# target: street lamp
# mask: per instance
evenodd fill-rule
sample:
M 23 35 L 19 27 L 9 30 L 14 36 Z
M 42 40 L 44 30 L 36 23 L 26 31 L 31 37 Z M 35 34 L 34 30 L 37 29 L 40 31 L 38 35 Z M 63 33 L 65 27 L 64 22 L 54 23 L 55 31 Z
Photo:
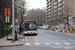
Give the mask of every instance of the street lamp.
M 15 23 L 14 16 L 15 18 L 14 11 L 14 0 L 12 0 L 12 43 L 15 39 L 15 24 L 14 21 Z

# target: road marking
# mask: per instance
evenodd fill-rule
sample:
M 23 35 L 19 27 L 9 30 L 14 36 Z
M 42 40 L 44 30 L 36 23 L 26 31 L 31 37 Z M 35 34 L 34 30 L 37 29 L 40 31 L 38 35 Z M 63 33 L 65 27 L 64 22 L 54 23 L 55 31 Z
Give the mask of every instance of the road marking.
M 51 45 L 49 43 L 45 43 L 45 45 Z
M 40 45 L 40 43 L 35 43 L 35 45 Z
M 41 45 L 43 44 L 37 43 L 33 43 L 33 45 Z M 69 45 L 73 45 L 69 43 L 64 43 L 62 44 Z M 49 43 L 42 43 L 46 45 L 52 45 Z M 31 45 L 31 43 L 25 43 L 25 45 Z M 56 45 L 62 45 L 59 43 L 53 43 Z
M 27 37 L 25 37 L 26 43 L 28 41 Z
M 56 45 L 62 45 L 59 43 L 53 43 Z
M 73 40 L 63 37 L 60 38 L 66 39 L 70 41 L 75 41 L 75 40 Z
M 69 43 L 63 43 L 66 45 L 72 45 Z
M 25 43 L 25 45 L 32 45 L 29 43 Z
M 22 44 L 24 44 L 24 39 L 22 39 Z
M 33 37 L 31 37 L 35 40 L 33 41 L 38 41 Z

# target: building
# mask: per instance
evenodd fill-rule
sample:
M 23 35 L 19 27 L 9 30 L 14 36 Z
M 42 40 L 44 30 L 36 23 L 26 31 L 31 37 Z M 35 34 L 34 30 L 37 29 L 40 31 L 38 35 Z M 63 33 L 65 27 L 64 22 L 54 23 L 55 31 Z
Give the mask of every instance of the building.
M 47 24 L 52 25 L 56 25 L 62 23 L 67 24 L 67 20 L 69 24 L 74 25 L 75 25 L 75 0 L 47 0 Z
M 5 16 L 5 8 L 9 8 L 10 10 L 10 25 L 12 22 L 12 0 L 0 0 L 0 22 L 1 26 L 0 24 L 0 29 L 4 29 L 2 28 L 6 27 Z

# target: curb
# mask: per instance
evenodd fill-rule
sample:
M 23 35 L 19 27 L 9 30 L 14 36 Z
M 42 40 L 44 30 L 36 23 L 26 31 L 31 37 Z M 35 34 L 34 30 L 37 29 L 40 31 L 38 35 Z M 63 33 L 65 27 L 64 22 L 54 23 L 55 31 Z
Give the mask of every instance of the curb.
M 63 32 L 53 31 L 54 32 L 62 33 L 66 34 L 75 35 L 74 33 L 67 33 Z M 50 31 L 52 31 L 51 29 Z
M 0 45 L 0 49 L 2 47 L 8 47 L 19 46 L 23 46 L 25 44 L 14 44 L 16 45 L 11 45 L 3 46 L 5 45 L 1 46 Z

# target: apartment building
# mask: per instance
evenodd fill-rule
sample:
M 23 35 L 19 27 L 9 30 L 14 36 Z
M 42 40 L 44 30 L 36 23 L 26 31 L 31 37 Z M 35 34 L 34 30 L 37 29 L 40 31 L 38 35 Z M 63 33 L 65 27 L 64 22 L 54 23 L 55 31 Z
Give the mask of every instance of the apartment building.
M 74 25 L 75 25 L 75 0 L 47 0 L 47 24 L 52 25 L 56 25 L 61 23 L 66 24 L 67 24 L 67 20 L 69 24 Z

